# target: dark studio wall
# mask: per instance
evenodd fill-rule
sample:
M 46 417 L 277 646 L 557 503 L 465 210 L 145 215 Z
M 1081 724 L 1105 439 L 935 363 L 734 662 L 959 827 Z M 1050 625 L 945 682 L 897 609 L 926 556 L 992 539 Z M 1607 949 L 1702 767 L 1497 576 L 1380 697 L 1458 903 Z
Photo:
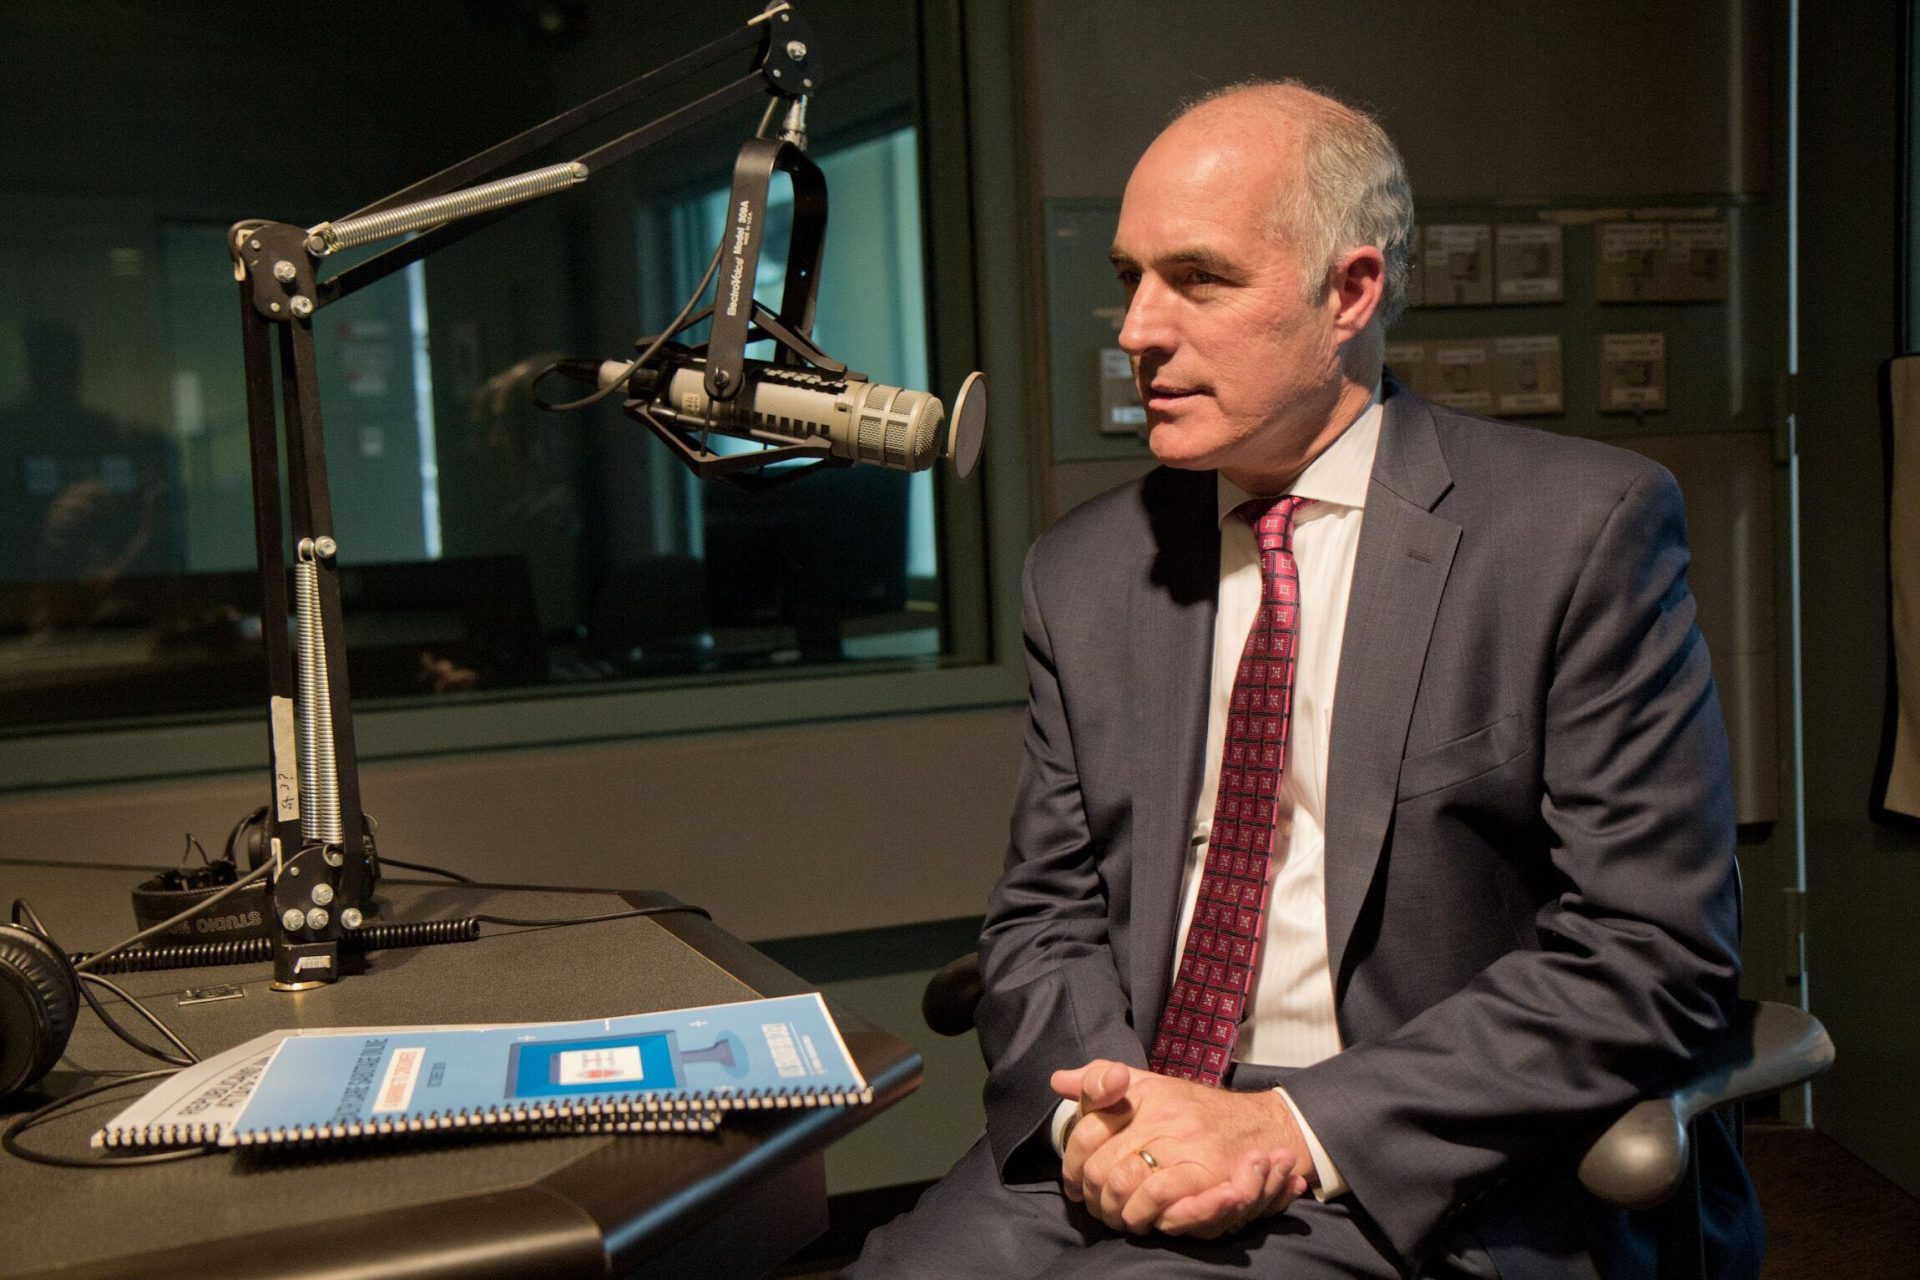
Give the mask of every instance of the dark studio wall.
M 1911 146 L 1903 84 L 1911 34 L 1898 5 L 1802 6 L 1801 95 L 1802 170 L 1800 429 L 1804 675 L 1807 722 L 1805 757 L 1809 906 L 1808 965 L 1811 1006 L 1832 1031 L 1840 1053 L 1830 1076 L 1815 1085 L 1815 1123 L 1911 1192 L 1920 1194 L 1920 1109 L 1909 1103 L 1909 1084 L 1920 1057 L 1920 1030 L 1908 1013 L 1912 986 L 1920 974 L 1920 935 L 1912 923 L 1920 899 L 1920 838 L 1873 824 L 1866 815 L 1885 701 L 1886 552 L 1878 372 L 1882 361 L 1914 345 L 1901 319 L 1910 294 L 1912 265 L 1901 251 L 1908 214 L 1906 149 Z

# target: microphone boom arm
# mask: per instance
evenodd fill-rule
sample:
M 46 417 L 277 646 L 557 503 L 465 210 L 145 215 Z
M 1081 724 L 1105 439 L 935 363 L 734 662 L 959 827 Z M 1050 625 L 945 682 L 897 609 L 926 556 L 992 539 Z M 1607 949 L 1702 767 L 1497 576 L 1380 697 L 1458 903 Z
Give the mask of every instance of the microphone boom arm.
M 241 316 L 255 531 L 267 680 L 269 797 L 261 840 L 273 864 L 273 945 L 276 989 L 291 990 L 336 980 L 342 930 L 358 928 L 371 910 L 376 868 L 360 802 L 333 515 L 326 470 L 313 336 L 314 312 L 507 216 L 532 199 L 576 186 L 590 175 L 758 93 L 797 102 L 816 89 L 822 72 L 811 32 L 785 2 L 772 4 L 740 29 L 341 218 L 309 228 L 260 219 L 236 223 L 228 233 Z M 560 139 L 750 48 L 756 52 L 751 70 L 705 96 L 561 164 L 488 181 L 490 176 Z M 753 169 L 781 167 L 795 176 L 798 277 L 790 274 L 780 324 L 794 336 L 808 335 L 824 224 L 824 183 L 796 146 L 781 142 L 753 149 Z M 315 269 L 334 249 L 412 232 L 420 233 L 324 280 Z M 299 563 L 298 664 L 285 622 L 290 610 L 284 540 L 289 533 Z M 284 433 L 288 510 L 281 512 L 279 454 Z M 753 214 L 756 227 L 764 220 L 764 181 Z

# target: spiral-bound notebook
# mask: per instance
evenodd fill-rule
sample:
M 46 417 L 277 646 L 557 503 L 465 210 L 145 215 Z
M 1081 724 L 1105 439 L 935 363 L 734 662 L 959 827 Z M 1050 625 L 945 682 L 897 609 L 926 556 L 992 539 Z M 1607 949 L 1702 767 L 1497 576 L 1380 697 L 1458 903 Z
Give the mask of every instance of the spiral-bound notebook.
M 221 1146 L 290 1145 L 440 1130 L 575 1130 L 579 1127 L 705 1129 L 728 1110 L 843 1105 L 871 1100 L 871 1093 L 817 993 L 583 1022 L 482 1028 L 415 1028 L 395 1032 L 289 1036 L 273 1054 L 240 1115 L 217 1138 Z
M 290 1032 L 277 1031 L 254 1039 L 172 1074 L 114 1117 L 91 1138 L 94 1148 L 214 1145 L 240 1113 L 271 1056 Z
M 90 1144 L 97 1149 L 219 1145 L 242 1113 L 267 1066 L 285 1039 L 315 1035 L 372 1036 L 401 1034 L 423 1028 L 404 1026 L 280 1030 L 268 1033 L 170 1075 L 94 1133 Z M 554 1123 L 550 1131 L 572 1133 L 636 1132 L 666 1129 L 707 1132 L 718 1124 L 716 1113 L 674 1115 L 668 1123 L 645 1117 L 631 1120 L 576 1120 Z M 482 1031 L 502 1024 L 478 1024 L 464 1029 Z

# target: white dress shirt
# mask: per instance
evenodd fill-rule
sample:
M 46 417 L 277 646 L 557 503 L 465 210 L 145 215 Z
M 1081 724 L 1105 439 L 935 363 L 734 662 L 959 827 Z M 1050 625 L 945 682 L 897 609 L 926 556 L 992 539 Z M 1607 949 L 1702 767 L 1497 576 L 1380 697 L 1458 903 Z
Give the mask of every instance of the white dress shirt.
M 1235 1059 L 1277 1066 L 1308 1066 L 1340 1051 L 1326 938 L 1324 856 L 1328 757 L 1337 673 L 1360 530 L 1383 415 L 1378 387 L 1361 415 L 1303 471 L 1286 493 L 1313 499 L 1296 517 L 1293 545 L 1300 595 L 1299 628 L 1286 765 L 1282 777 L 1269 875 L 1268 909 L 1250 998 L 1235 1047 Z M 1261 596 L 1261 560 L 1256 535 L 1234 509 L 1251 496 L 1220 475 L 1216 478 L 1221 548 L 1205 770 L 1188 849 L 1173 964 L 1176 969 L 1198 895 L 1211 827 L 1232 684 Z M 1315 1163 L 1321 1199 L 1343 1193 L 1346 1185 L 1306 1121 L 1282 1088 Z M 1074 1104 L 1059 1107 L 1053 1129 L 1056 1147 Z
M 1357 548 L 1382 417 L 1378 388 L 1357 420 L 1313 461 L 1286 492 L 1314 500 L 1295 516 L 1293 551 L 1297 567 L 1300 606 L 1290 725 L 1270 862 L 1267 912 L 1250 997 L 1233 1056 L 1238 1060 L 1278 1066 L 1308 1066 L 1340 1051 L 1326 934 L 1324 855 L 1328 758 L 1337 674 Z M 1217 486 L 1221 538 L 1220 575 L 1204 776 L 1188 852 L 1175 954 L 1176 965 L 1197 900 L 1212 822 L 1232 685 L 1261 595 L 1261 558 L 1255 533 L 1234 510 L 1251 496 L 1220 475 Z M 1344 1192 L 1344 1182 L 1308 1124 L 1281 1089 L 1314 1159 L 1322 1197 Z

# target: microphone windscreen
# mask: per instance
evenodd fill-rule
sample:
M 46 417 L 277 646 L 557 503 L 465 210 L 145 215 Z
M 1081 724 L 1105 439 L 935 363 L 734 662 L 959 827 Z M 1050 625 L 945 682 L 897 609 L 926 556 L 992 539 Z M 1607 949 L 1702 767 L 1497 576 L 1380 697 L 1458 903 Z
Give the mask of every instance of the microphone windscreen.
M 939 399 L 927 393 L 877 384 L 853 384 L 847 393 L 852 397 L 852 459 L 901 470 L 918 471 L 932 467 L 939 457 L 945 410 Z

